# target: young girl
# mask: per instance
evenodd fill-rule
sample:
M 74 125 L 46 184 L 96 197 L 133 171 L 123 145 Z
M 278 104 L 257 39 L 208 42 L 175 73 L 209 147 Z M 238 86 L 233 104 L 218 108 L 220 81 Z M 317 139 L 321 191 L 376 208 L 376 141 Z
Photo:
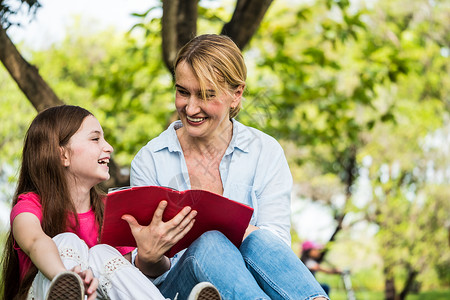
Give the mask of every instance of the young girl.
M 23 159 L 11 214 L 11 228 L 5 249 L 2 278 L 4 290 L 3 299 L 84 299 L 84 294 L 91 300 L 101 296 L 111 299 L 165 299 L 158 290 L 141 271 L 132 265 L 123 255 L 129 253 L 132 249 L 122 248 L 116 249 L 107 245 L 97 245 L 103 217 L 103 196 L 96 189 L 96 184 L 109 179 L 108 165 L 113 148 L 104 139 L 102 128 L 96 118 L 85 109 L 75 106 L 64 105 L 48 109 L 38 114 L 31 124 L 26 136 L 23 151 Z

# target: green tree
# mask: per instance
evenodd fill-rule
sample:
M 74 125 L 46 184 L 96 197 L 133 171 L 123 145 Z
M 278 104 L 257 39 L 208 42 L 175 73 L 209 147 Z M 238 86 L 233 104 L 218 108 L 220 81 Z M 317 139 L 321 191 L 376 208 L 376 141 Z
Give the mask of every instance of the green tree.
M 384 267 L 386 299 L 404 298 L 416 281 L 428 284 L 424 276 L 434 273 L 448 279 L 449 257 L 441 254 L 448 231 L 448 175 L 441 182 L 424 176 L 430 169 L 436 174 L 448 174 L 448 153 L 425 147 L 425 141 L 444 125 L 449 109 L 449 32 L 448 23 L 449 5 L 444 1 L 377 1 L 373 7 L 358 6 L 356 2 L 319 0 L 308 4 L 278 1 L 274 2 L 253 39 L 247 43 L 244 52 L 249 69 L 248 88 L 240 121 L 259 128 L 280 139 L 285 146 L 296 183 L 301 186 L 301 195 L 330 206 L 336 220 L 336 229 L 330 240 L 337 239 L 342 229 L 356 222 L 368 220 L 379 227 L 377 238 Z M 116 148 L 115 159 L 122 165 L 128 165 L 135 152 L 149 139 L 159 133 L 173 117 L 172 77 L 167 68 L 173 53 L 162 60 L 165 45 L 160 18 L 148 19 L 149 14 L 144 12 L 133 30 L 126 36 L 104 33 L 90 37 L 80 36 L 77 27 L 62 44 L 40 53 L 33 53 L 32 61 L 64 102 L 86 106 L 96 114 L 104 126 L 108 138 Z M 226 4 L 206 8 L 199 4 L 195 32 L 221 32 L 233 14 Z M 25 99 L 6 77 L 0 92 L 8 101 L 6 114 L 23 109 L 33 117 L 33 106 L 14 103 Z M 16 119 L 19 129 L 1 130 L 2 138 L 13 139 L 14 133 L 24 129 L 29 121 Z M 370 180 L 371 188 L 364 196 L 355 193 L 364 176 Z M 182 17 L 175 27 L 185 27 L 186 13 Z M 337 202 L 337 195 L 343 195 L 344 204 Z M 14 146 L 2 153 L 9 156 Z
M 300 148 L 294 150 L 294 161 L 300 166 L 294 173 L 304 192 L 303 196 L 324 202 L 333 209 L 337 227 L 329 241 L 333 241 L 345 222 L 345 218 L 350 212 L 354 221 L 367 219 L 381 227 L 378 235 L 385 264 L 385 299 L 404 299 L 411 289 L 411 284 L 427 269 L 423 262 L 436 263 L 441 248 L 418 255 L 431 240 L 420 239 L 424 235 L 434 236 L 434 244 L 443 245 L 442 238 L 448 229 L 444 226 L 445 216 L 436 222 L 443 228 L 438 235 L 433 234 L 438 226 L 427 226 L 423 220 L 434 219 L 434 209 L 444 206 L 435 195 L 439 189 L 433 188 L 434 183 L 425 181 L 414 173 L 425 156 L 419 142 L 429 133 L 442 126 L 446 117 L 449 97 L 448 82 L 449 65 L 448 54 L 448 5 L 442 1 L 429 2 L 425 1 L 378 1 L 375 7 L 354 7 L 345 1 L 318 1 L 313 4 L 270 11 L 253 43 L 252 55 L 257 57 L 256 81 L 248 85 L 257 87 L 250 90 L 246 114 L 241 116 L 244 122 L 259 127 L 275 136 L 294 143 Z M 372 200 L 369 206 L 358 207 L 360 201 L 354 194 L 361 171 L 361 165 L 368 152 L 377 162 L 371 169 L 372 189 L 379 191 L 379 171 L 397 160 L 410 160 L 400 168 L 404 175 L 382 188 L 384 201 Z M 407 198 L 412 187 L 425 204 L 421 206 Z M 401 237 L 404 233 L 418 231 L 410 243 Z M 345 195 L 345 205 L 334 202 L 336 194 Z M 386 147 L 383 151 L 372 153 L 377 144 Z M 403 286 L 395 283 L 398 274 L 402 274 Z M 411 256 L 405 260 L 405 252 L 411 248 Z M 376 212 L 376 218 L 363 216 Z M 446 215 L 444 207 L 439 213 Z M 386 129 L 379 134 L 379 127 Z M 412 221 L 417 227 L 408 226 Z M 400 252 L 397 243 L 403 245 Z
M 50 106 L 60 105 L 64 103 L 55 93 L 45 80 L 41 77 L 37 68 L 26 61 L 11 41 L 6 32 L 9 26 L 16 25 L 11 20 L 11 16 L 17 13 L 22 6 L 28 6 L 30 12 L 35 12 L 40 6 L 39 0 L 18 0 L 14 2 L 15 6 L 9 2 L 1 0 L 0 5 L 0 59 L 12 77 L 38 112 Z M 196 35 L 197 29 L 198 8 L 199 4 L 198 0 L 175 1 L 171 0 L 162 0 L 162 13 L 160 30 L 162 38 L 162 55 L 168 69 L 172 72 L 173 61 L 178 50 L 188 41 Z M 222 32 L 230 36 L 241 48 L 245 47 L 258 28 L 261 21 L 273 0 L 238 0 L 230 20 L 223 25 Z M 111 178 L 105 186 L 122 186 L 128 184 L 129 178 L 121 173 L 121 168 L 116 165 L 115 161 L 111 160 L 110 165 Z M 145 17 L 152 8 L 141 16 Z

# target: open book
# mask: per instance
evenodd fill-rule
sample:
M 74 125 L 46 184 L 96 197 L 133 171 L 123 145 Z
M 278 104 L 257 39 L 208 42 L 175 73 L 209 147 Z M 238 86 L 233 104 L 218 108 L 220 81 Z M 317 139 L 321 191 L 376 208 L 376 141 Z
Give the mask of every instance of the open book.
M 163 221 L 166 222 L 174 217 L 184 206 L 189 206 L 198 212 L 192 229 L 176 244 L 165 254 L 170 258 L 181 250 L 185 249 L 203 233 L 212 230 L 217 230 L 221 232 L 238 248 L 241 244 L 244 234 L 253 213 L 253 208 L 211 192 L 200 190 L 194 190 L 178 191 L 163 187 L 155 186 L 142 186 L 140 187 L 132 187 L 108 193 L 105 207 L 101 238 L 100 242 L 114 246 L 135 247 L 136 243 L 127 222 L 121 219 L 121 215 L 128 214 L 134 216 L 139 224 L 143 226 L 150 224 L 158 204 L 163 200 L 167 200 L 168 204 L 163 215 Z

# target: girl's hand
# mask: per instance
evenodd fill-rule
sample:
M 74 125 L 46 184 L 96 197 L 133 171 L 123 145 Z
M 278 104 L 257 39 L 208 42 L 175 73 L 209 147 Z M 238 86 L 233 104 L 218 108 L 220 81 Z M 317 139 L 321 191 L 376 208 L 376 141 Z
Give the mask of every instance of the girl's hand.
M 92 271 L 88 269 L 82 272 L 80 266 L 76 266 L 70 270 L 78 274 L 81 278 L 84 284 L 85 291 L 85 295 L 89 296 L 88 297 L 87 300 L 95 300 L 97 297 L 97 292 L 96 292 L 98 285 L 98 279 L 94 277 Z
M 128 222 L 129 226 L 137 244 L 139 261 L 143 261 L 148 264 L 156 264 L 163 260 L 165 251 L 167 251 L 187 234 L 194 224 L 197 211 L 193 210 L 189 207 L 185 207 L 172 219 L 167 222 L 163 222 L 162 218 L 164 211 L 167 206 L 167 201 L 161 201 L 158 206 L 153 216 L 151 223 L 147 226 L 141 226 L 132 215 L 122 215 L 122 219 Z

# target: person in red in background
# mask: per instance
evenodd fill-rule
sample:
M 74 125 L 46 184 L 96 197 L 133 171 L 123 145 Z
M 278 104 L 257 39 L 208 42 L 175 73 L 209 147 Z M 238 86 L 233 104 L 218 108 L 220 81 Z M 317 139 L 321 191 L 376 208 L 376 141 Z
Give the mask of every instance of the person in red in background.
M 301 260 L 314 276 L 316 272 L 323 272 L 329 274 L 340 274 L 342 273 L 339 269 L 335 268 L 324 267 L 321 263 L 321 252 L 324 247 L 320 244 L 309 240 L 302 243 L 302 247 Z M 325 292 L 329 295 L 330 289 L 329 285 L 324 283 L 320 283 Z

